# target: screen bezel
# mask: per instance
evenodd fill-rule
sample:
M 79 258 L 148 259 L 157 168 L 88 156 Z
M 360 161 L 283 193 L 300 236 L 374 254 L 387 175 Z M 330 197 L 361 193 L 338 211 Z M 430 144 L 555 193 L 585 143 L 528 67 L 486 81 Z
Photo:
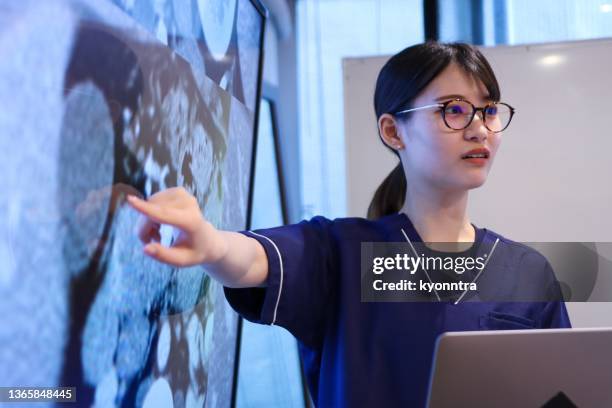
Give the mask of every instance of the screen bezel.
M 246 222 L 245 229 L 251 229 L 254 182 L 257 140 L 259 120 L 260 102 L 262 93 L 263 71 L 265 30 L 268 19 L 268 11 L 259 0 L 249 0 L 251 4 L 261 16 L 261 27 L 259 35 L 259 49 L 256 98 L 254 115 L 251 160 L 249 171 L 248 192 Z M 231 403 L 231 407 L 235 407 L 236 403 L 238 380 L 238 374 L 240 363 L 240 349 L 242 333 L 242 317 L 239 316 L 237 324 L 236 341 L 234 352 L 234 363 L 232 380 Z M 276 140 L 276 129 L 274 129 L 275 138 Z

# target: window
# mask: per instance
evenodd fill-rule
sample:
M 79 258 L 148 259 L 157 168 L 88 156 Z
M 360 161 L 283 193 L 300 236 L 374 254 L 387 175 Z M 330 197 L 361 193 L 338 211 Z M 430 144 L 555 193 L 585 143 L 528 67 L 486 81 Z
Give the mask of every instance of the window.
M 558 41 L 592 39 L 612 36 L 612 1 L 590 0 L 543 0 L 539 1 L 521 0 L 507 0 L 500 3 L 501 14 L 506 16 L 506 36 L 498 36 L 498 41 L 488 42 L 489 44 L 500 43 L 505 39 L 507 44 L 519 44 Z
M 525 0 L 458 1 L 454 0 L 439 0 L 439 18 L 440 40 L 445 41 L 462 41 L 486 45 L 509 44 L 508 45 L 592 39 L 612 36 L 612 0 L 541 0 L 537 1 Z
M 296 339 L 287 331 L 280 327 L 255 324 L 242 318 L 240 353 L 236 402 L 236 408 L 261 407 L 277 407 L 300 408 L 305 406 L 304 391 Z M 273 104 L 268 99 L 262 99 L 260 107 L 253 197 L 251 229 L 274 227 L 285 224 L 283 197 L 280 190 L 281 180 L 276 147 Z
M 423 21 L 422 0 L 302 0 L 297 3 L 298 89 L 299 98 L 298 107 L 300 113 L 299 126 L 302 183 L 303 214 L 305 218 L 318 214 L 333 218 L 346 215 L 346 209 L 342 75 L 342 61 L 343 57 L 391 54 L 423 40 Z

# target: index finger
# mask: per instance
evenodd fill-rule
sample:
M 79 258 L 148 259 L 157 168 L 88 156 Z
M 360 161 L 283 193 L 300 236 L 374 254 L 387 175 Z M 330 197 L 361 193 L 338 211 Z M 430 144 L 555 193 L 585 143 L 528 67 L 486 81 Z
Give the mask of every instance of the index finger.
M 174 208 L 166 206 L 162 206 L 146 201 L 131 195 L 127 197 L 127 202 L 136 210 L 145 216 L 158 223 L 161 224 L 171 225 L 186 231 L 190 231 L 190 228 L 193 224 L 185 214 L 184 211 L 178 210 Z

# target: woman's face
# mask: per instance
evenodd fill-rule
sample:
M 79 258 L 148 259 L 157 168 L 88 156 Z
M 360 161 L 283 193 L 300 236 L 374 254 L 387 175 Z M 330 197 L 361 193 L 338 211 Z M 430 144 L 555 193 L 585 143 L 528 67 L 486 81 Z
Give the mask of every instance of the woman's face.
M 427 185 L 446 191 L 459 191 L 480 187 L 485 181 L 501 141 L 501 134 L 489 131 L 484 125 L 480 111 L 477 113 L 469 126 L 462 130 L 452 130 L 445 125 L 440 110 L 433 108 L 409 113 L 408 120 L 400 120 L 398 125 L 399 133 L 405 147 L 399 151 L 409 184 L 421 181 Z M 468 100 L 477 107 L 481 107 L 490 102 L 486 88 L 480 81 L 471 77 L 456 64 L 451 64 L 432 81 L 414 101 L 412 107 L 418 107 L 443 102 L 458 97 Z M 488 149 L 488 158 L 481 160 L 470 160 L 463 157 L 472 149 Z

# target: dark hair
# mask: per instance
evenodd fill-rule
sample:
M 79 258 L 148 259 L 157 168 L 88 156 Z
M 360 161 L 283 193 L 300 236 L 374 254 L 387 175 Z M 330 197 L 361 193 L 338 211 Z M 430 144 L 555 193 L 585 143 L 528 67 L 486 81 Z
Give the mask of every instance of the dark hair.
M 377 119 L 385 113 L 391 113 L 410 108 L 413 101 L 424 89 L 436 77 L 451 63 L 456 63 L 469 74 L 483 83 L 489 94 L 489 98 L 496 101 L 500 100 L 500 89 L 494 73 L 488 62 L 479 50 L 470 45 L 462 43 L 440 43 L 433 41 L 428 42 L 408 47 L 390 58 L 380 71 L 376 84 L 374 99 L 374 106 Z M 376 191 L 368 209 L 368 219 L 374 219 L 398 212 L 404 203 L 406 191 L 406 178 L 400 162 L 385 179 Z M 399 157 L 398 152 L 385 145 Z

